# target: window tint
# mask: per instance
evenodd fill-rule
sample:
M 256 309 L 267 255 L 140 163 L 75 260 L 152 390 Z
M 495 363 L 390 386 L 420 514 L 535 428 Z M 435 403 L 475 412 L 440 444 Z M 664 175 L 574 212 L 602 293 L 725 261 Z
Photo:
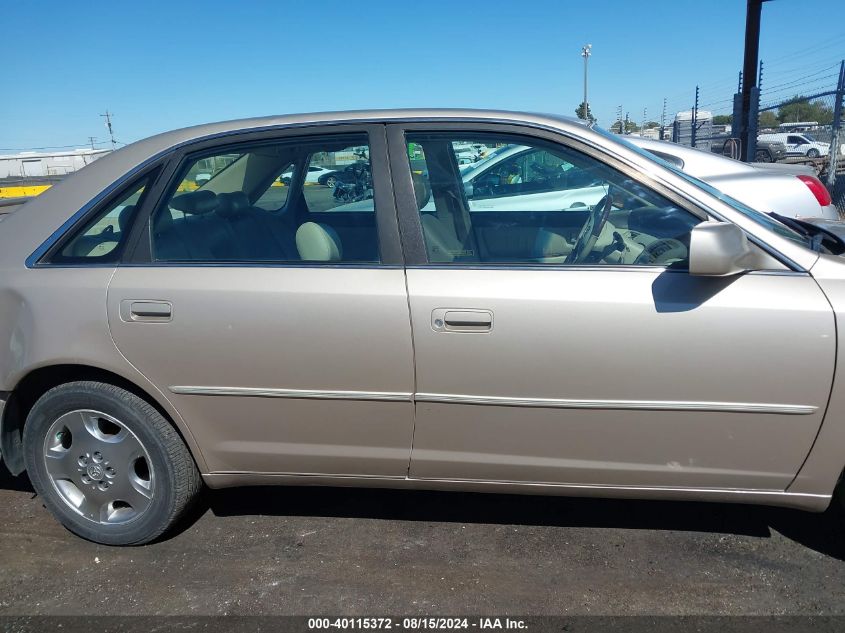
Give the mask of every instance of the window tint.
M 51 260 L 56 263 L 111 262 L 117 261 L 124 246 L 135 211 L 148 184 L 148 179 L 133 185 L 112 204 L 86 224 L 84 228 L 62 247 Z
M 690 231 L 700 220 L 644 186 L 598 160 L 568 148 L 539 140 L 511 137 L 456 138 L 443 134 L 409 134 L 407 138 L 414 187 L 429 259 L 433 263 L 478 263 L 652 265 L 683 267 L 687 266 Z M 462 153 L 473 160 L 468 166 L 459 164 Z M 464 148 L 478 150 L 475 155 Z
M 285 206 L 287 202 L 290 189 L 294 177 L 295 167 L 293 164 L 288 164 L 282 168 L 281 174 L 271 182 L 270 186 L 259 197 L 256 201 L 255 206 L 262 209 L 276 212 L 282 210 Z
M 365 211 L 374 212 L 372 177 L 368 146 L 348 146 L 335 151 L 315 152 L 308 157 L 308 172 L 305 179 L 304 196 L 309 210 L 314 212 L 329 211 Z
M 359 163 L 363 155 L 370 164 L 366 135 L 338 135 L 329 137 L 289 139 L 194 157 L 186 161 L 177 183 L 154 213 L 151 224 L 151 249 L 154 260 L 165 262 L 203 261 L 209 262 L 377 262 L 379 258 L 371 178 L 367 190 L 348 198 L 317 180 L 325 173 Z

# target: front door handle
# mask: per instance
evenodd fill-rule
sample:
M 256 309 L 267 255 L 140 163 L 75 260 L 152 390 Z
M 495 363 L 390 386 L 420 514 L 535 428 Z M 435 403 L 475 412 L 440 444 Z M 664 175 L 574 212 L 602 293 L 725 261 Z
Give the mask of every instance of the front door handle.
M 491 310 L 475 309 L 450 309 L 440 308 L 432 311 L 432 327 L 435 331 L 454 332 L 488 332 L 492 330 L 493 322 L 493 314 Z
M 122 300 L 120 306 L 120 311 L 121 319 L 127 322 L 168 322 L 172 320 L 172 304 L 167 301 L 143 300 Z

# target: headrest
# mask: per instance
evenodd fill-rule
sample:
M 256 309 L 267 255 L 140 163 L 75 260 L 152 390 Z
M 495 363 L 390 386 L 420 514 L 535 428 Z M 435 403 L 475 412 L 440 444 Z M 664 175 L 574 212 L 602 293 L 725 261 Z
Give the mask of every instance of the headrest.
M 170 207 L 186 214 L 198 215 L 208 213 L 214 211 L 219 205 L 218 198 L 215 193 L 208 190 L 199 190 L 193 192 L 187 193 L 174 197 L 169 204 Z
M 217 212 L 224 216 L 228 216 L 235 215 L 251 207 L 249 199 L 245 193 L 241 191 L 236 191 L 229 193 L 222 193 L 217 195 L 218 205 Z
M 120 211 L 117 219 L 118 221 L 118 226 L 120 231 L 124 232 L 128 227 L 129 222 L 131 219 L 135 209 L 135 205 L 127 205 Z
M 173 223 L 173 219 L 171 211 L 166 205 L 158 209 L 153 216 L 153 228 L 158 233 L 165 231 L 170 228 Z
M 422 209 L 428 202 L 431 194 L 427 181 L 422 175 L 412 171 L 412 180 L 418 209 Z
M 306 222 L 299 226 L 295 235 L 296 246 L 301 259 L 305 261 L 339 261 L 342 256 L 341 244 L 338 236 L 334 229 L 328 225 L 311 222 Z

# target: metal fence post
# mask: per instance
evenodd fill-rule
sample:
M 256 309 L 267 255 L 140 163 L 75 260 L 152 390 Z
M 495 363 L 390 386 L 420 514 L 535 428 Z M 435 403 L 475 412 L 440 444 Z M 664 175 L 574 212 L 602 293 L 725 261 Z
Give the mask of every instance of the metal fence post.
M 831 141 L 829 151 L 829 162 L 828 171 L 826 179 L 828 187 L 832 192 L 835 185 L 838 162 L 840 156 L 841 134 L 841 122 L 843 103 L 843 99 L 845 96 L 845 59 L 840 64 L 840 70 L 835 99 Z
M 747 127 L 748 131 L 747 150 L 747 162 L 754 162 L 755 158 L 758 129 L 759 114 L 760 94 L 759 87 L 751 87 L 751 99 L 748 116 L 749 116 Z
M 737 155 L 731 157 L 738 158 L 742 156 L 741 141 L 742 113 L 742 95 L 740 91 L 734 94 L 733 102 L 732 125 L 731 138 L 735 139 L 735 144 L 738 149 Z
M 697 125 L 699 98 L 699 87 L 696 85 L 694 106 L 692 110 L 691 117 L 691 147 L 695 148 L 696 146 Z

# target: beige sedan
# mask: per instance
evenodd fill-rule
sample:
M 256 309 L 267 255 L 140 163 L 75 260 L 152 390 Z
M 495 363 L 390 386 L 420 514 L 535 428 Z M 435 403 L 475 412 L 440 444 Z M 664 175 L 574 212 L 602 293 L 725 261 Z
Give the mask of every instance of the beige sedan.
M 138 544 L 156 539 L 178 520 L 201 489 L 258 484 L 372 486 L 765 503 L 820 511 L 828 507 L 845 464 L 845 387 L 838 353 L 845 299 L 844 243 L 810 224 L 762 215 L 598 128 L 564 118 L 503 112 L 412 110 L 299 115 L 213 124 L 167 133 L 131 145 L 95 162 L 1 219 L 0 226 L 0 454 L 12 473 L 26 472 L 46 505 L 65 526 L 84 538 L 108 544 Z M 468 186 L 460 172 L 459 149 L 471 144 L 510 153 Z M 345 170 L 353 176 L 331 188 L 307 181 L 313 169 Z

